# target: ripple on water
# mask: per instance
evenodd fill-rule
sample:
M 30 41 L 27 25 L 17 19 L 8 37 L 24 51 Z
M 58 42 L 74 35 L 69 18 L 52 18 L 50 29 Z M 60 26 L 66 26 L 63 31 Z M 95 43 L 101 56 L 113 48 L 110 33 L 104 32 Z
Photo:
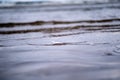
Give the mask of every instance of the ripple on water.
M 118 8 L 108 9 L 104 8 L 106 9 L 91 10 L 85 11 L 86 10 L 74 11 L 56 11 L 50 12 L 49 10 L 49 14 L 46 12 L 41 12 L 41 11 L 29 13 L 24 12 L 23 14 L 19 13 L 19 9 L 18 8 L 18 12 L 14 12 L 14 11 L 10 13 L 1 14 L 0 17 L 5 19 L 6 20 L 2 22 L 7 22 L 8 20 L 8 23 L 0 23 L 0 76 L 0 80 L 120 80 L 120 36 L 120 26 L 119 22 L 120 22 L 119 14 L 115 14 L 113 13 L 119 12 Z M 76 15 L 78 12 L 80 16 Z M 85 17 L 82 20 L 81 17 Z M 68 21 L 71 20 L 71 17 L 73 21 Z M 74 18 L 78 18 L 76 19 L 74 21 Z M 45 19 L 42 18 L 48 17 Z M 18 16 L 19 14 L 19 17 L 15 17 Z

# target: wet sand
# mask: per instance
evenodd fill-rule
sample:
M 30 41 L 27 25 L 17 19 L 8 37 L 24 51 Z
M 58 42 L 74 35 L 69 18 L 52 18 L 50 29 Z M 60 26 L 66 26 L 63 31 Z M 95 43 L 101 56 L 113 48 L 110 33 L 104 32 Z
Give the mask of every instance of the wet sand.
M 15 8 L 9 9 L 0 9 L 0 66 L 0 80 L 120 80 L 120 23 L 120 11 L 119 7 L 114 4 L 114 7 L 105 7 L 101 4 L 98 6 L 101 8 L 92 9 L 91 5 L 86 5 L 91 7 L 91 9 L 87 11 L 84 5 L 81 10 L 80 5 L 75 6 L 77 9 L 73 11 L 73 5 L 66 8 L 66 6 L 62 7 L 58 7 L 59 9 L 57 11 L 52 9 L 57 9 L 56 7 L 52 7 L 45 11 L 41 11 L 44 7 L 39 9 L 37 8 L 32 9 L 30 8 L 23 9 L 23 10 Z M 112 6 L 111 4 L 107 4 L 107 5 Z

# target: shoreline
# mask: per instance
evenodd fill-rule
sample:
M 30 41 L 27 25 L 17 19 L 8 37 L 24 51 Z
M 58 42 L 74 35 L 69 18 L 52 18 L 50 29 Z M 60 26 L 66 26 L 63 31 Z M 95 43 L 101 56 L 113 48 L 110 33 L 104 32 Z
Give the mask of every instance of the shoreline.
M 68 4 L 67 3 L 63 4 L 45 4 L 33 5 L 25 4 L 27 5 L 23 4 L 25 5 L 20 5 L 6 6 L 0 6 L 0 9 L 12 9 L 10 8 L 14 9 L 12 8 L 18 8 L 31 7 L 31 8 L 34 7 L 59 7 L 72 6 L 89 6 L 93 5 L 91 6 L 98 5 L 96 6 L 102 5 L 106 5 L 107 4 L 111 6 L 119 6 L 120 7 L 120 5 L 119 5 L 120 3 L 116 3 L 117 2 L 113 3 L 96 3 L 82 4 L 78 3 Z

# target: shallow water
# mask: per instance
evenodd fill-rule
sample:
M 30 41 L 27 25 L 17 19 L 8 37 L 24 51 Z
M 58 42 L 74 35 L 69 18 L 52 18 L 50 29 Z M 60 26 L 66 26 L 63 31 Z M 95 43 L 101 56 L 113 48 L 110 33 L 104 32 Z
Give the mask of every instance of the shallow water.
M 81 6 L 83 7 L 81 10 L 80 5 L 69 7 L 71 6 L 57 7 L 56 6 L 50 7 L 44 11 L 44 7 L 40 8 L 41 9 L 35 8 L 31 9 L 27 7 L 24 9 L 17 8 L 7 9 L 1 9 L 0 12 L 0 80 L 120 80 L 120 23 L 120 13 L 119 15 L 120 10 L 118 4 L 114 4 L 114 7 L 104 7 L 101 3 L 98 8 L 94 9 L 89 5 L 90 9 L 86 10 L 86 6 Z M 113 4 L 108 4 L 105 6 L 113 6 Z M 73 7 L 77 8 L 73 12 Z M 94 7 L 98 7 L 96 4 Z M 54 9 L 57 8 L 57 12 L 56 9 Z M 21 12 L 22 9 L 22 14 Z

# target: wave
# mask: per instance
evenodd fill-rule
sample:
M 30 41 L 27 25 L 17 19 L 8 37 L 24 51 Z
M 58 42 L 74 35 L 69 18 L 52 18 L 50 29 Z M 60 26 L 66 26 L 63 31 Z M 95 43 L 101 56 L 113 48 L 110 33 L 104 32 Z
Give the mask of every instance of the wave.
M 90 31 L 102 31 L 103 30 L 108 32 L 108 30 L 113 30 L 110 32 L 114 32 L 115 29 L 115 32 L 119 32 L 120 30 L 120 24 L 116 24 L 118 25 L 102 25 L 101 26 L 99 25 L 100 26 L 96 25 L 89 26 L 91 25 L 87 26 L 83 25 L 84 26 L 78 26 L 66 27 L 62 27 L 56 28 L 58 27 L 54 28 L 46 28 L 34 29 L 30 30 L 32 29 L 22 30 L 6 31 L 0 31 L 0 34 L 16 34 L 20 33 L 18 34 L 23 33 L 37 32 L 50 33 L 57 33 L 65 31 L 77 30 L 80 29 Z
M 23 23 L 25 22 L 21 23 L 0 23 L 0 28 L 6 27 L 10 27 L 21 26 L 32 25 L 33 26 L 37 25 L 50 24 L 67 24 L 80 23 L 103 23 L 107 22 L 120 21 L 120 18 L 115 18 L 117 19 L 110 19 L 96 20 L 92 20 L 78 21 L 39 21 L 31 22 L 27 22 Z

